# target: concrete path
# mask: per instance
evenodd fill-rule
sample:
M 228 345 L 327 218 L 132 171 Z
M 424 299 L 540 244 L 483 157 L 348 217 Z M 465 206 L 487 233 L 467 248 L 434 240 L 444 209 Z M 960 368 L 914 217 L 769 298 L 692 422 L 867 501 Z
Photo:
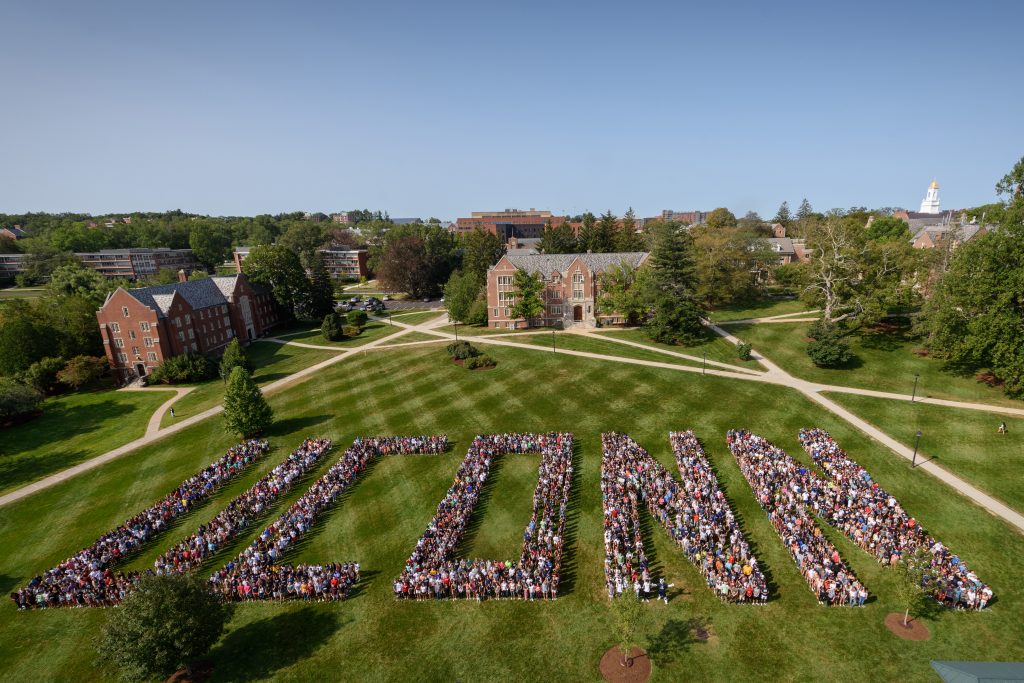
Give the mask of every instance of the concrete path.
M 749 318 L 725 321 L 713 323 L 719 325 L 749 324 L 798 322 L 810 322 L 820 319 L 816 316 L 810 318 L 811 314 L 820 313 L 820 309 L 810 310 L 772 316 Z

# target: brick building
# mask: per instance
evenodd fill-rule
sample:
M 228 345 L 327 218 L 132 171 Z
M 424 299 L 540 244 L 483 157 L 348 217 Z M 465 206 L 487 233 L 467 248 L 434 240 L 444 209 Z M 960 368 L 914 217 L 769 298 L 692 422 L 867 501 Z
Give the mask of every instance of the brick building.
M 101 274 L 109 278 L 122 278 L 132 280 L 153 276 L 161 270 L 169 269 L 173 271 L 183 270 L 190 275 L 198 266 L 191 249 L 147 248 L 129 248 L 76 253 L 74 255 L 83 266 L 95 269 Z M 27 270 L 28 254 L 5 254 L 0 261 L 0 278 L 11 278 Z
M 623 317 L 612 311 L 600 311 L 598 305 L 600 294 L 600 275 L 613 266 L 624 262 L 635 268 L 645 263 L 649 257 L 648 252 L 627 252 L 623 253 L 579 254 L 528 254 L 506 253 L 487 273 L 488 327 L 513 329 L 528 327 L 530 322 L 554 327 L 593 326 L 597 324 L 623 324 Z M 539 275 L 544 283 L 543 298 L 545 309 L 544 316 L 533 321 L 512 318 L 511 309 L 515 303 L 513 277 L 520 270 Z
M 243 274 L 186 281 L 183 273 L 178 273 L 182 281 L 172 284 L 133 289 L 119 288 L 109 296 L 96 314 L 105 350 L 117 381 L 125 384 L 148 374 L 167 359 L 188 352 L 217 355 L 236 336 L 246 343 L 261 336 L 281 319 L 269 290 L 249 282 Z
M 17 225 L 7 228 L 0 228 L 0 237 L 5 237 L 14 240 L 24 239 L 29 235 L 18 226 Z
M 355 249 L 351 250 L 335 248 L 317 250 L 323 257 L 326 269 L 333 279 L 357 279 L 370 276 L 368 265 L 368 249 Z M 252 247 L 243 247 L 234 248 L 233 257 L 236 272 L 242 273 L 242 264 L 251 252 Z
M 549 211 L 507 209 L 503 211 L 485 212 L 473 212 L 469 218 L 458 218 L 453 232 L 458 235 L 466 234 L 478 228 L 499 236 L 504 240 L 514 237 L 519 238 L 541 238 L 546 226 L 556 227 L 562 225 L 567 219 L 563 216 L 555 216 Z

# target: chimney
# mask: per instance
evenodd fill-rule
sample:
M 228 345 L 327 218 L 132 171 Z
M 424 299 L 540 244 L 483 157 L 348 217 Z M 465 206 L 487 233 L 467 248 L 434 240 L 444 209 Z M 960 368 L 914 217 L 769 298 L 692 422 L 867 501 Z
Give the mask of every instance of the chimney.
M 180 268 L 177 274 L 178 276 L 178 280 L 181 284 L 187 281 L 187 276 L 184 270 Z

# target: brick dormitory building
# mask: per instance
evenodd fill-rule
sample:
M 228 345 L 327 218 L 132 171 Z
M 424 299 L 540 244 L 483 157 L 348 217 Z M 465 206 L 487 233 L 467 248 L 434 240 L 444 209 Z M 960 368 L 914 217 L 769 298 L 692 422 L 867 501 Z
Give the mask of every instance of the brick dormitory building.
M 529 321 L 512 317 L 511 310 L 515 303 L 514 277 L 518 270 L 541 276 L 544 286 L 543 292 L 544 314 L 533 322 L 547 326 L 562 327 L 623 324 L 623 317 L 615 312 L 599 310 L 600 288 L 600 276 L 613 266 L 623 263 L 637 269 L 649 259 L 649 252 L 625 252 L 621 253 L 534 254 L 526 253 L 507 253 L 487 272 L 488 327 L 514 329 L 529 327 Z
M 368 249 L 347 249 L 332 247 L 317 250 L 323 258 L 325 266 L 331 278 L 345 280 L 354 280 L 371 276 L 368 265 Z M 242 246 L 235 248 L 233 254 L 234 267 L 238 273 L 242 273 L 242 264 L 251 252 L 252 247 Z
M 132 289 L 119 288 L 109 295 L 96 315 L 105 350 L 116 380 L 123 385 L 146 375 L 169 358 L 188 352 L 216 355 L 235 337 L 246 343 L 261 336 L 281 319 L 270 291 L 247 280 L 244 274 L 185 281 L 184 272 L 179 272 L 180 281 L 172 284 Z

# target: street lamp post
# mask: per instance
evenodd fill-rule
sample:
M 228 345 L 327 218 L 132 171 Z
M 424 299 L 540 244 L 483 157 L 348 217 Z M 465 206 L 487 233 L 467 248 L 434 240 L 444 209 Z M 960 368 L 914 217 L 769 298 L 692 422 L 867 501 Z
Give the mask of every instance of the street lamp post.
M 919 373 L 915 373 L 915 377 L 912 395 L 912 401 L 913 403 L 916 399 L 916 390 L 918 383 L 919 377 Z
M 553 330 L 551 331 L 552 335 L 552 350 L 554 354 L 556 351 L 556 346 L 555 331 Z
M 916 433 L 915 445 L 912 458 L 912 468 L 916 468 L 916 456 L 918 449 L 919 443 L 922 436 L 922 433 L 919 429 Z

